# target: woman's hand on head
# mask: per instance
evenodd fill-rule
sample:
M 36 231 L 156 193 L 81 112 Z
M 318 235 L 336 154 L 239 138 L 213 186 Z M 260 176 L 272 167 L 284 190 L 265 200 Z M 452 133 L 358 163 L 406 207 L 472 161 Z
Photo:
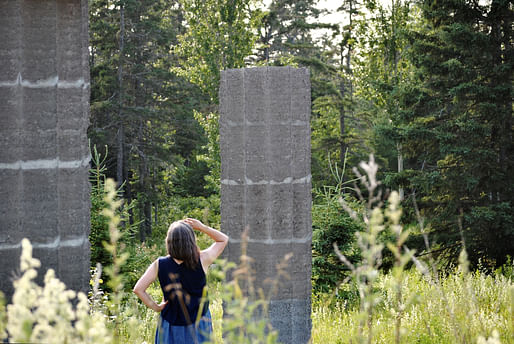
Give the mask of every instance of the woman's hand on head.
M 201 231 L 202 230 L 206 227 L 202 222 L 196 219 L 191 218 L 187 218 L 182 221 L 184 222 L 191 226 L 193 229 Z

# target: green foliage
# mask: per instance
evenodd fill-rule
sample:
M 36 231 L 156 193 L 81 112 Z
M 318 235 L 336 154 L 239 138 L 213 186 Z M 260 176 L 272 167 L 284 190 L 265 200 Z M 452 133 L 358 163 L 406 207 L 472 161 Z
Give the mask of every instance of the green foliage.
M 252 29 L 260 19 L 259 13 L 252 9 L 253 0 L 245 0 L 217 1 L 211 0 L 179 0 L 184 10 L 184 18 L 187 23 L 187 29 L 178 39 L 178 44 L 175 52 L 181 59 L 181 66 L 173 69 L 177 74 L 185 77 L 193 83 L 197 85 L 210 96 L 212 103 L 217 104 L 220 75 L 220 71 L 229 68 L 240 68 L 245 66 L 244 59 L 250 55 L 256 38 Z
M 262 19 L 258 26 L 259 39 L 256 48 L 257 52 L 256 61 L 257 64 L 275 65 L 289 65 L 294 66 L 298 64 L 299 60 L 317 53 L 312 35 L 314 29 L 322 27 L 317 21 L 322 11 L 316 7 L 317 0 L 299 0 L 295 1 L 285 0 L 274 0 L 269 3 L 268 7 L 262 9 Z
M 415 197 L 431 232 L 430 237 L 442 263 L 450 264 L 458 259 L 461 236 L 458 227 L 458 219 L 462 210 L 464 238 L 468 244 L 469 258 L 474 267 L 480 262 L 490 268 L 504 263 L 506 254 L 513 250 L 512 211 L 512 161 L 506 157 L 512 154 L 512 71 L 514 64 L 506 42 L 512 39 L 512 22 L 514 18 L 512 4 L 507 1 L 491 1 L 487 5 L 463 1 L 425 2 L 394 1 L 388 6 L 372 2 L 366 4 L 370 12 L 366 21 L 359 21 L 356 37 L 360 53 L 354 59 L 356 97 L 365 101 L 364 111 L 371 114 L 372 135 L 369 140 L 386 176 L 383 181 L 390 188 L 399 189 L 411 197 Z M 413 233 L 409 241 L 420 250 L 425 250 L 420 233 Z M 413 211 L 407 211 L 408 221 L 415 222 Z
M 350 269 L 359 294 L 359 308 L 347 308 L 346 312 L 335 320 L 343 330 L 338 334 L 336 342 L 347 343 L 395 343 L 428 342 L 444 343 L 499 342 L 500 338 L 509 342 L 513 339 L 511 331 L 513 324 L 510 320 L 514 311 L 514 286 L 511 280 L 500 274 L 491 277 L 480 273 L 470 274 L 467 252 L 464 244 L 459 257 L 459 266 L 451 275 L 443 279 L 432 262 L 432 273 L 405 245 L 409 232 L 404 230 L 400 223 L 401 211 L 399 206 L 400 198 L 397 192 L 391 192 L 385 211 L 381 210 L 382 204 L 379 186 L 380 182 L 376 179 L 378 168 L 371 155 L 369 163 L 362 162 L 360 166 L 365 174 L 356 169 L 354 171 L 365 188 L 367 196 L 366 208 L 362 214 L 366 227 L 364 231 L 356 233 L 357 241 L 361 251 L 362 261 L 354 264 L 334 245 L 337 254 L 342 262 Z M 379 234 L 388 230 L 393 236 L 395 240 L 386 243 L 394 258 L 394 267 L 388 275 L 381 274 L 379 270 L 382 263 L 382 253 L 384 246 L 379 240 Z M 317 305 L 328 322 L 334 324 L 334 320 L 330 319 L 331 308 L 322 303 Z M 355 211 L 342 199 L 342 205 L 353 218 L 358 217 Z M 415 263 L 420 273 L 404 271 L 410 261 Z M 426 336 L 424 330 L 413 330 L 413 322 L 415 327 L 420 326 L 428 328 Z M 341 307 L 340 303 L 332 303 L 332 307 Z M 502 291 L 496 292 L 496 282 Z M 313 342 L 316 342 L 317 333 L 313 334 Z
M 336 183 L 331 172 L 332 165 L 336 166 L 340 165 L 340 113 L 337 105 L 340 101 L 336 95 L 323 95 L 314 99 L 312 106 L 313 115 L 311 121 L 311 130 L 312 134 L 311 143 L 312 156 L 311 154 L 313 181 L 314 187 L 320 188 L 323 185 L 332 185 Z
M 103 246 L 103 242 L 108 241 L 108 225 L 107 220 L 100 212 L 105 207 L 105 203 L 103 199 L 105 178 L 104 174 L 105 170 L 104 163 L 105 159 L 102 159 L 98 153 L 95 145 L 92 151 L 92 160 L 95 168 L 90 169 L 90 175 L 91 191 L 90 195 L 91 203 L 90 219 L 91 223 L 90 230 L 89 241 L 91 245 L 91 264 L 94 266 L 99 263 L 105 266 L 111 263 L 111 258 Z
M 389 213 L 384 214 L 380 207 L 381 197 L 381 192 L 378 187 L 380 183 L 377 179 L 378 166 L 375 162 L 372 154 L 368 163 L 362 161 L 359 166 L 366 173 L 362 174 L 355 167 L 354 171 L 367 193 L 366 206 L 362 214 L 366 226 L 364 230 L 356 233 L 357 243 L 361 251 L 362 260 L 356 264 L 352 263 L 339 249 L 335 243 L 334 248 L 340 260 L 350 269 L 359 293 L 360 301 L 359 311 L 356 315 L 355 320 L 357 325 L 352 338 L 358 343 L 372 342 L 375 331 L 373 327 L 373 320 L 375 308 L 381 301 L 381 296 L 375 289 L 375 283 L 377 279 L 382 261 L 382 252 L 385 245 L 379 241 L 380 234 L 386 229 L 384 215 L 392 217 L 391 222 L 397 225 L 399 218 L 397 208 L 399 200 L 398 195 L 393 193 L 390 200 L 396 203 L 391 205 Z M 341 204 L 352 218 L 357 219 L 357 213 L 341 198 Z
M 474 267 L 482 258 L 482 264 L 492 267 L 502 265 L 507 254 L 514 250 L 513 213 L 512 205 L 514 166 L 511 157 L 514 150 L 512 138 L 512 87 L 514 63 L 513 55 L 505 52 L 512 39 L 512 25 L 514 14 L 511 1 L 492 1 L 489 7 L 463 1 L 451 1 L 445 2 L 425 1 L 422 8 L 425 24 L 411 33 L 411 46 L 408 54 L 409 60 L 416 68 L 416 82 L 399 93 L 399 110 L 393 119 L 406 161 L 406 170 L 410 170 L 403 185 L 406 189 L 415 191 L 421 210 L 432 229 L 431 238 L 441 245 L 439 254 L 455 262 L 459 251 L 452 248 L 462 240 L 457 222 L 462 218 L 463 237 L 466 241 L 469 257 Z
M 278 333 L 271 327 L 268 317 L 267 319 L 268 300 L 261 290 L 252 292 L 252 287 L 248 288 L 248 284 L 252 279 L 251 267 L 248 261 L 243 254 L 241 258 L 241 263 L 237 266 L 233 263 L 222 262 L 215 274 L 217 279 L 223 281 L 217 283 L 215 288 L 211 296 L 211 303 L 213 311 L 213 324 L 215 329 L 211 343 L 215 344 L 230 343 L 248 343 L 265 344 L 277 343 Z M 233 275 L 232 280 L 227 281 L 226 277 L 229 272 Z M 249 293 L 242 290 L 251 291 Z
M 391 171 L 401 173 L 402 148 L 399 143 L 400 135 L 393 120 L 402 109 L 400 105 L 400 95 L 402 90 L 412 88 L 418 81 L 414 76 L 415 69 L 407 54 L 411 45 L 409 38 L 410 33 L 423 24 L 418 6 L 411 1 L 394 1 L 389 4 L 382 4 L 370 1 L 365 3 L 369 12 L 365 19 L 358 21 L 355 35 L 357 49 L 361 52 L 354 57 L 355 93 L 356 98 L 361 100 L 357 116 L 365 116 L 369 124 L 370 130 L 367 135 L 368 143 L 381 167 L 381 171 L 387 173 Z M 399 184 L 390 183 L 384 178 L 385 185 L 396 190 L 400 188 Z
M 6 319 L 5 298 L 2 292 L 0 292 L 0 340 L 2 340 L 2 341 L 7 337 L 5 325 L 6 325 Z
M 197 156 L 199 160 L 206 163 L 209 168 L 210 172 L 209 174 L 205 176 L 206 184 L 206 189 L 217 194 L 220 194 L 221 160 L 219 142 L 219 113 L 210 113 L 206 116 L 203 116 L 200 112 L 194 111 L 195 118 L 205 131 L 208 140 L 207 144 L 203 147 L 205 149 L 205 153 Z
M 495 270 L 495 274 L 500 274 L 504 276 L 512 281 L 514 281 L 514 262 L 511 256 L 509 256 L 511 255 L 507 256 L 506 263 Z
M 108 266 L 112 264 L 112 256 L 105 246 L 110 237 L 109 230 L 109 220 L 102 212 L 107 205 L 105 198 L 107 192 L 105 188 L 106 178 L 105 173 L 106 169 L 105 164 L 108 155 L 102 156 L 97 150 L 95 145 L 91 150 L 93 167 L 90 170 L 90 175 L 91 191 L 90 195 L 91 201 L 91 223 L 89 239 L 91 246 L 91 266 L 95 266 L 99 263 L 103 266 Z M 137 228 L 137 224 L 130 224 L 129 215 L 130 211 L 134 208 L 134 201 L 129 204 L 121 207 L 117 210 L 117 214 L 124 223 L 121 233 L 121 241 L 127 243 L 133 241 Z M 123 192 L 121 187 L 116 190 L 116 198 L 121 200 Z
M 253 9 L 253 0 L 218 1 L 210 0 L 181 0 L 180 2 L 184 9 L 184 18 L 187 23 L 187 29 L 178 38 L 178 44 L 175 52 L 180 59 L 180 65 L 171 68 L 174 72 L 199 87 L 204 93 L 209 95 L 212 104 L 201 109 L 194 109 L 194 117 L 203 129 L 207 139 L 207 144 L 203 146 L 205 153 L 200 154 L 196 157 L 207 164 L 210 174 L 205 177 L 207 183 L 206 188 L 212 192 L 219 193 L 220 167 L 219 138 L 219 127 L 218 123 L 219 115 L 217 111 L 220 71 L 230 68 L 240 68 L 245 66 L 245 60 L 251 53 L 255 43 L 256 37 L 253 30 L 260 19 L 260 12 Z
M 312 247 L 312 273 L 313 287 L 316 292 L 327 292 L 337 287 L 348 275 L 348 270 L 341 264 L 333 248 L 335 242 L 343 253 L 349 257 L 352 262 L 358 259 L 358 249 L 355 248 L 355 233 L 362 230 L 362 222 L 353 219 L 345 212 L 339 201 L 341 195 L 338 189 L 326 187 L 322 192 L 318 190 L 312 209 L 313 242 Z
M 173 187 L 172 194 L 179 197 L 198 197 L 200 196 L 207 197 L 212 194 L 212 190 L 206 190 L 211 185 L 203 181 L 209 171 L 209 167 L 204 158 L 205 155 L 194 154 L 196 156 L 189 160 L 184 159 L 180 159 L 177 163 L 173 172 L 168 175 L 162 176 L 165 178 L 169 178 Z
M 191 172 L 194 167 L 192 163 L 206 141 L 202 129 L 193 117 L 193 109 L 205 107 L 208 101 L 199 88 L 173 73 L 171 68 L 178 65 L 178 60 L 172 49 L 178 44 L 177 36 L 184 31 L 183 10 L 175 0 L 149 1 L 121 0 L 92 0 L 89 7 L 90 15 L 91 123 L 88 134 L 93 143 L 98 147 L 109 146 L 109 155 L 106 161 L 105 175 L 115 178 L 124 190 L 124 197 L 129 203 L 136 198 L 135 209 L 129 213 L 131 223 L 138 223 L 141 241 L 151 236 L 153 222 L 167 193 L 161 191 L 169 186 L 164 177 L 180 163 L 188 179 L 182 180 L 190 185 L 204 186 L 203 176 Z

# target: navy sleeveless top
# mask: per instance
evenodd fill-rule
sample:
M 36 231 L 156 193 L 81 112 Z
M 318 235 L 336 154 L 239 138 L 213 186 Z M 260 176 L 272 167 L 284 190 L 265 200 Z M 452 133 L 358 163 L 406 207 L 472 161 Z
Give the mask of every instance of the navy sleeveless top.
M 199 258 L 196 268 L 193 270 L 186 267 L 184 263 L 178 264 L 170 256 L 158 258 L 158 276 L 160 284 L 164 297 L 168 302 L 160 315 L 173 326 L 184 326 L 192 324 L 197 320 L 198 314 L 200 311 L 202 316 L 206 314 L 208 310 L 208 303 L 205 299 L 202 311 L 199 309 L 201 305 L 203 290 L 206 285 L 206 276 Z

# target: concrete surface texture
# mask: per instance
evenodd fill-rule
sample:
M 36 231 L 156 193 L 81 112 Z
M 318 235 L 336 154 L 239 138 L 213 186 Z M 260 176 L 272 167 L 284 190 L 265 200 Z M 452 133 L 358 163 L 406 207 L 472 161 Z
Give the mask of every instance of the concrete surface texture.
M 66 283 L 67 287 L 76 290 L 87 290 L 89 277 L 89 245 L 88 241 L 90 204 L 88 179 L 89 155 L 86 132 L 89 121 L 88 17 L 87 0 L 0 0 L 0 244 L 0 290 L 9 296 L 13 294 L 12 281 L 19 273 L 19 261 L 22 237 L 29 238 L 33 246 L 33 255 L 43 263 L 38 276 L 41 281 L 46 269 L 53 268 L 60 279 Z
M 279 340 L 283 343 L 307 343 L 310 336 L 311 324 L 310 315 L 311 277 L 311 185 L 310 162 L 310 81 L 308 69 L 286 67 L 262 67 L 258 68 L 225 70 L 221 73 L 220 94 L 221 205 L 221 229 L 231 237 L 225 255 L 230 261 L 239 262 L 242 245 L 241 233 L 248 228 L 247 255 L 253 259 L 254 285 L 256 289 L 262 288 L 267 295 L 274 283 L 279 283 L 277 291 L 271 296 L 269 314 L 273 327 L 279 331 Z M 280 275 L 276 266 L 289 253 L 294 254 L 284 270 L 289 279 Z

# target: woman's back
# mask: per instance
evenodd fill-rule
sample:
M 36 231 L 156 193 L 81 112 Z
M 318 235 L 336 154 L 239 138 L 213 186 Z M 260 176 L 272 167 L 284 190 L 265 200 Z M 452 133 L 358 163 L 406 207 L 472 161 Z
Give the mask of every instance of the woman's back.
M 199 312 L 202 317 L 208 311 L 208 303 L 205 301 L 201 310 L 199 309 L 202 304 L 202 298 L 206 282 L 206 278 L 204 270 L 199 259 L 194 269 L 189 268 L 183 263 L 177 263 L 171 256 L 159 258 L 158 263 L 158 276 L 164 298 L 168 302 L 161 314 L 172 326 L 183 326 L 192 324 L 197 320 Z
M 206 225 L 195 219 L 189 218 L 181 221 L 176 221 L 170 225 L 166 238 L 166 248 L 169 256 L 159 258 L 152 263 L 134 286 L 134 292 L 146 306 L 160 313 L 155 339 L 155 344 L 198 344 L 208 342 L 212 329 L 212 322 L 207 302 L 202 305 L 202 297 L 206 282 L 206 270 L 222 252 L 228 242 L 228 236 Z M 145 290 L 157 279 L 159 280 L 163 294 L 164 301 L 158 304 Z M 194 230 L 201 231 L 215 241 L 209 248 L 200 251 L 197 245 Z

